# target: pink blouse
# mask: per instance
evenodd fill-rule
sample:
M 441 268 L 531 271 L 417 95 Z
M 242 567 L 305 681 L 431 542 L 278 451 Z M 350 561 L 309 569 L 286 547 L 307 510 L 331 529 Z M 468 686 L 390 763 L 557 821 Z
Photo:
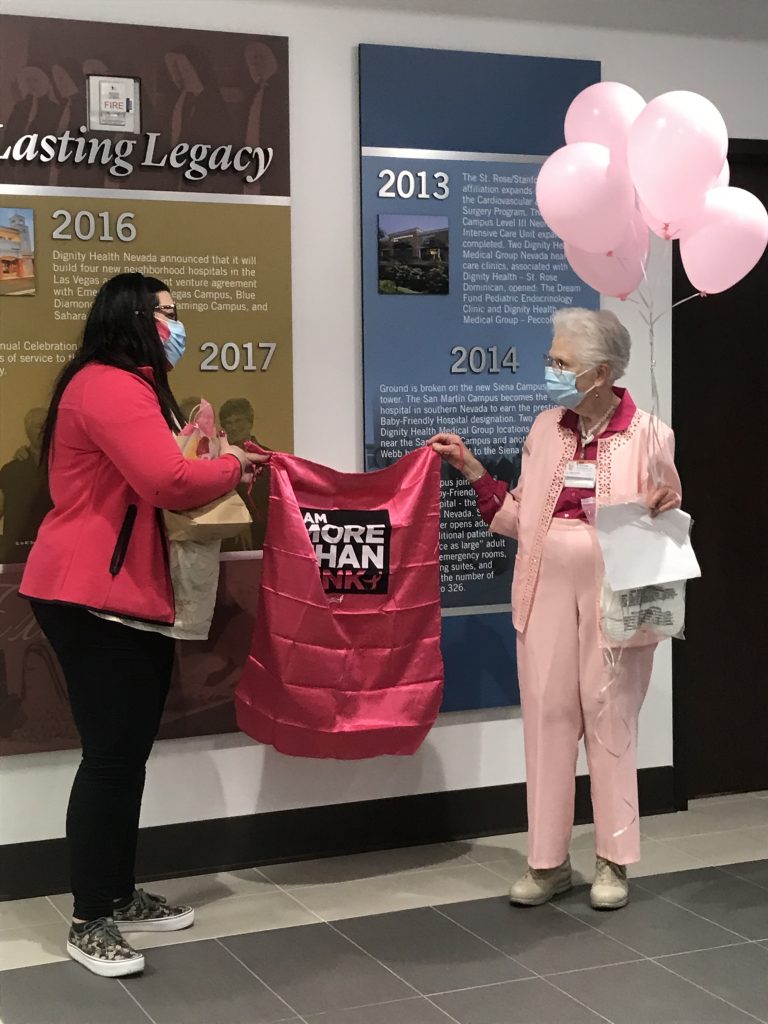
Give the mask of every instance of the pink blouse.
M 510 485 L 505 481 L 497 480 L 485 472 L 482 477 L 472 484 L 476 494 L 479 514 L 489 526 L 503 502 Z M 573 488 L 562 487 L 552 518 L 586 519 L 581 502 L 595 496 L 595 489 Z M 613 388 L 620 401 L 610 421 L 600 437 L 605 438 L 628 429 L 637 407 L 625 388 Z M 564 409 L 560 424 L 577 435 L 577 445 L 576 460 L 597 461 L 598 439 L 594 439 L 583 451 L 577 415 L 574 411 Z

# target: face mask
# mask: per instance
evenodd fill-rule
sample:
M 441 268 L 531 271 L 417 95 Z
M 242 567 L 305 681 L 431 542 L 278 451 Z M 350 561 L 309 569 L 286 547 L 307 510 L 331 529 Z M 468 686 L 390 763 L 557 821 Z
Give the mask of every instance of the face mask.
M 577 375 L 574 371 L 557 371 L 552 367 L 545 367 L 545 380 L 548 396 L 553 403 L 572 410 L 579 406 L 589 392 L 580 392 L 576 386 L 576 379 L 589 371 L 588 369 Z
M 169 336 L 165 344 L 165 354 L 168 362 L 173 368 L 185 353 L 186 343 L 186 331 L 184 325 L 179 321 L 168 321 L 163 323 L 168 330 Z

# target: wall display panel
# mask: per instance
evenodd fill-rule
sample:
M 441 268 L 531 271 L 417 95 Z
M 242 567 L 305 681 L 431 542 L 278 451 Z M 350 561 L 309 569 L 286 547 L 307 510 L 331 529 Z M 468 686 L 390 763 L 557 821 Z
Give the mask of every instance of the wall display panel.
M 569 269 L 561 244 L 540 218 L 535 201 L 535 180 L 544 158 L 563 144 L 562 125 L 569 103 L 582 89 L 600 80 L 599 62 L 371 45 L 359 48 L 362 236 L 365 469 L 386 466 L 442 429 L 457 431 L 494 474 L 515 486 L 520 472 L 522 445 L 536 414 L 548 405 L 543 380 L 552 313 L 561 306 L 598 307 L 598 296 Z M 490 534 L 477 513 L 473 492 L 456 471 L 445 469 L 442 482 L 441 577 L 446 691 L 443 711 L 519 704 L 509 600 L 516 543 Z
M 186 414 L 205 396 L 235 444 L 251 438 L 273 449 L 293 450 L 288 41 L 282 37 L 7 16 L 0 18 L 0 564 L 0 754 L 77 747 L 60 671 L 18 591 L 24 561 L 50 503 L 45 476 L 38 464 L 41 428 L 53 382 L 78 345 L 92 298 L 104 280 L 123 271 L 140 271 L 168 283 L 188 333 L 187 354 L 169 378 Z M 209 641 L 179 643 L 175 680 L 161 736 L 186 736 L 234 730 L 232 691 L 251 638 L 269 481 L 260 478 L 253 526 L 225 544 L 218 607 Z

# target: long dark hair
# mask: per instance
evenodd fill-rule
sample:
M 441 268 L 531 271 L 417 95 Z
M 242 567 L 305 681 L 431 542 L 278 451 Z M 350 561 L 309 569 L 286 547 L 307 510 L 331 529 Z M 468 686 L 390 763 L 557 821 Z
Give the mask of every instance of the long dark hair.
M 65 389 L 77 373 L 87 365 L 94 362 L 116 367 L 133 374 L 151 385 L 157 395 L 162 413 L 170 428 L 183 423 L 184 418 L 168 384 L 167 365 L 154 314 L 156 304 L 155 286 L 160 283 L 139 273 L 122 273 L 108 280 L 101 287 L 88 314 L 81 345 L 69 364 L 62 371 L 55 385 L 43 432 L 41 463 L 47 465 L 52 443 L 60 402 Z M 153 372 L 151 379 L 140 372 L 140 367 L 150 368 Z

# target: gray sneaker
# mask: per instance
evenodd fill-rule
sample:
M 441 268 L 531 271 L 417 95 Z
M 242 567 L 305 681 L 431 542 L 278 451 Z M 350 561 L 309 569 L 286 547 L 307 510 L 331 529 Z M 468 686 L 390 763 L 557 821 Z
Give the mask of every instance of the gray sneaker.
M 83 930 L 79 931 L 72 927 L 68 936 L 67 951 L 70 957 L 81 964 L 94 974 L 105 977 L 120 977 L 141 972 L 145 966 L 145 958 L 125 941 L 112 918 L 99 918 L 87 924 Z
M 556 895 L 563 894 L 573 887 L 570 857 L 563 864 L 556 868 L 550 869 L 536 869 L 529 867 L 525 875 L 514 883 L 510 891 L 510 902 L 515 905 L 526 906 L 537 906 L 547 903 Z
M 123 932 L 134 931 L 172 931 L 181 930 L 191 926 L 194 921 L 194 910 L 188 906 L 170 906 L 164 897 L 151 894 L 142 889 L 136 889 L 128 906 L 113 911 L 115 922 Z
M 599 910 L 614 910 L 624 908 L 629 903 L 629 886 L 626 866 L 619 865 L 597 856 L 596 865 L 596 872 L 590 895 L 590 901 L 593 908 Z

